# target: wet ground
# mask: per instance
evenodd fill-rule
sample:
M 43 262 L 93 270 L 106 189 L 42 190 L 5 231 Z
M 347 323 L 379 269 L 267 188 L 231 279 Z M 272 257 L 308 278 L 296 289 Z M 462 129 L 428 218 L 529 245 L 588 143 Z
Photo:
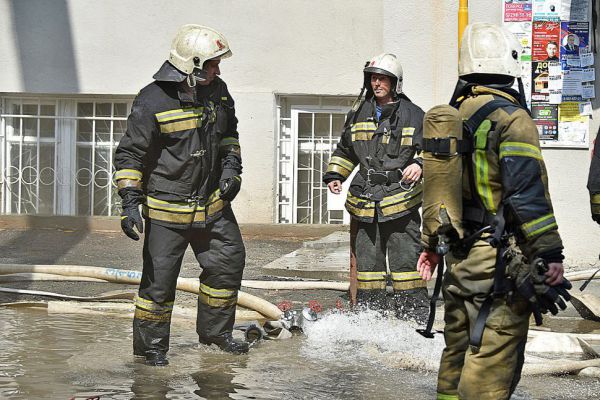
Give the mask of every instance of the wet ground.
M 263 341 L 245 356 L 234 356 L 197 344 L 193 321 L 174 321 L 169 368 L 152 368 L 136 362 L 131 355 L 131 319 L 115 314 L 100 315 L 52 314 L 43 309 L 0 308 L 0 398 L 17 399 L 83 399 L 97 395 L 101 399 L 343 399 L 432 399 L 435 395 L 436 370 L 443 343 L 441 334 L 433 340 L 425 340 L 415 333 L 413 325 L 373 315 L 331 312 L 305 330 L 306 334 L 282 341 Z M 56 264 L 83 265 L 140 270 L 142 243 L 129 240 L 119 232 L 72 229 L 36 229 L 22 230 L 0 229 L 0 264 Z M 302 246 L 303 242 L 327 235 L 339 227 L 302 227 L 244 226 L 243 230 L 248 256 L 244 279 L 276 279 L 272 271 L 260 267 Z M 513 399 L 597 399 L 600 392 L 600 380 L 595 377 L 524 377 Z M 246 290 L 276 304 L 284 300 L 292 301 L 295 308 L 306 305 L 309 300 L 318 300 L 327 309 L 332 310 L 337 300 L 348 301 L 345 293 L 330 291 L 276 291 Z M 125 285 L 73 282 L 20 282 L 1 285 L 6 286 L 84 296 L 89 296 L 115 289 L 123 289 Z M 600 333 L 600 323 L 581 323 L 570 318 L 552 321 L 553 325 L 570 330 Z M 200 269 L 189 250 L 184 259 L 181 277 L 197 277 Z M 0 302 L 41 300 L 41 297 L 0 293 Z M 196 296 L 178 292 L 177 305 L 195 307 Z M 597 291 L 600 285 L 593 283 L 590 288 Z

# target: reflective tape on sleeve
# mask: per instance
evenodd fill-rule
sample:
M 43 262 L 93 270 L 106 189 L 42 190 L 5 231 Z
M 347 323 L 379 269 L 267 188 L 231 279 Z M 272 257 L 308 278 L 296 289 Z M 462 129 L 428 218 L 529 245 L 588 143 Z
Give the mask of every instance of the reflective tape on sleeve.
M 543 216 L 534 220 L 521 225 L 521 230 L 525 236 L 525 237 L 529 239 L 551 230 L 559 228 L 558 227 L 553 213 L 550 213 Z

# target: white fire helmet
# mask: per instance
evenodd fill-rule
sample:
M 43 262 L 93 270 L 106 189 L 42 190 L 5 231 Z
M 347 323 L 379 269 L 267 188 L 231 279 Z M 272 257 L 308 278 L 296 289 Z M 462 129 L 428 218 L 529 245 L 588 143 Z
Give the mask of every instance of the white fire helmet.
M 522 52 L 522 48 L 516 37 L 506 29 L 494 24 L 486 23 L 476 23 L 466 26 L 463 36 L 460 51 L 460 56 L 458 70 L 458 75 L 463 76 L 471 74 L 487 74 L 500 75 L 518 78 L 521 76 L 521 68 L 519 60 Z
M 202 69 L 204 62 L 213 59 L 221 59 L 229 57 L 232 54 L 226 39 L 221 33 L 209 27 L 192 24 L 187 24 L 180 28 L 172 42 L 169 61 L 173 66 L 183 73 L 189 75 L 193 72 L 195 68 Z
M 373 73 L 386 75 L 396 79 L 396 87 L 394 89 L 396 94 L 402 93 L 403 72 L 402 67 L 398 59 L 394 54 L 388 53 L 383 53 L 372 58 L 364 68 L 365 80 L 365 85 L 370 85 L 367 76 Z

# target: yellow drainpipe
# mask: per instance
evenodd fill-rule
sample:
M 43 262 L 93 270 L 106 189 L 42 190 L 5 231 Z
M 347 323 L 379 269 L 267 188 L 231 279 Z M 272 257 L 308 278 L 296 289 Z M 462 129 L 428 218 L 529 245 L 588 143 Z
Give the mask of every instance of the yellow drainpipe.
M 458 47 L 460 52 L 460 49 L 463 33 L 468 23 L 468 0 L 459 0 L 458 19 Z

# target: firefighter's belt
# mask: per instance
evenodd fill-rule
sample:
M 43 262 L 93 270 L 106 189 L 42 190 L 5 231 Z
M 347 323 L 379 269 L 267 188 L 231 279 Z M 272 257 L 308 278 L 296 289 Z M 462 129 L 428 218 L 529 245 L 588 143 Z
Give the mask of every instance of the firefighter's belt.
M 384 185 L 401 182 L 402 178 L 402 172 L 398 170 L 388 171 L 377 171 L 373 169 L 366 169 L 368 170 L 361 169 L 361 174 L 365 179 L 368 184 L 372 186 L 377 185 Z
M 471 140 L 458 140 L 452 137 L 445 138 L 423 138 L 423 151 L 431 153 L 436 156 L 452 156 L 458 154 L 471 153 L 473 150 L 473 145 Z

